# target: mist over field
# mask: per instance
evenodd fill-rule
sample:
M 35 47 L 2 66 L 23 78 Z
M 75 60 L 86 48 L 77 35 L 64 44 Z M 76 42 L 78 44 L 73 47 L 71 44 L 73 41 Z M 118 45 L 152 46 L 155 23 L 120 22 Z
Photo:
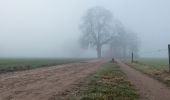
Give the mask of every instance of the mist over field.
M 82 18 L 86 13 L 87 10 L 94 7 L 102 7 L 107 9 L 112 13 L 114 18 L 120 20 L 123 25 L 129 30 L 135 32 L 140 41 L 139 46 L 139 55 L 142 57 L 168 57 L 167 52 L 168 54 L 167 47 L 170 42 L 170 1 L 168 0 L 105 0 L 47 0 L 1 0 L 0 3 L 0 58 L 3 57 L 71 57 L 96 57 L 96 52 L 95 48 L 89 48 L 87 49 L 81 48 L 80 41 L 80 37 L 82 33 L 79 26 L 82 22 Z M 103 47 L 102 50 L 104 50 L 108 47 Z

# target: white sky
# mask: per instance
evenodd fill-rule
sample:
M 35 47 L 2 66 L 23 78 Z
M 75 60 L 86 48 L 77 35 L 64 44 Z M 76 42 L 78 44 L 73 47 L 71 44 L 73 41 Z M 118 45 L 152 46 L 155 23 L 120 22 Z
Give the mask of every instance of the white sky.
M 49 57 L 75 57 L 79 56 L 80 51 L 79 46 L 77 41 L 80 34 L 78 27 L 79 23 L 80 25 L 81 18 L 87 9 L 91 7 L 98 6 L 102 6 L 112 11 L 115 17 L 121 20 L 127 28 L 131 29 L 137 33 L 141 41 L 141 53 L 143 52 L 152 51 L 160 49 L 166 49 L 168 44 L 170 43 L 170 0 L 0 0 L 0 57 Z M 166 56 L 167 52 L 163 52 L 159 54 L 143 54 L 146 56 L 155 56 L 153 55 L 162 56 Z M 92 56 L 94 54 L 88 53 Z

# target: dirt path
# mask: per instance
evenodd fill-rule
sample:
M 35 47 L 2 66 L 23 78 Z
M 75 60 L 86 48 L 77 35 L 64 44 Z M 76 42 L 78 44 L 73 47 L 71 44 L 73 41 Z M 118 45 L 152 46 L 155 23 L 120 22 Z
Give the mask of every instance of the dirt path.
M 90 61 L 92 62 L 88 62 L 69 64 L 61 65 L 45 68 L 41 68 L 33 70 L 6 74 L 0 75 L 0 100 L 59 100 L 59 96 L 60 97 L 64 96 L 71 91 L 73 91 L 78 83 L 84 78 L 93 73 L 105 62 L 103 61 Z
M 142 98 L 142 100 L 170 100 L 170 90 L 163 84 L 154 79 L 149 77 L 144 74 L 143 74 L 140 72 L 130 67 L 119 61 L 118 60 L 118 64 L 122 67 L 121 68 L 127 75 L 130 81 L 139 89 L 139 93 L 141 94 Z

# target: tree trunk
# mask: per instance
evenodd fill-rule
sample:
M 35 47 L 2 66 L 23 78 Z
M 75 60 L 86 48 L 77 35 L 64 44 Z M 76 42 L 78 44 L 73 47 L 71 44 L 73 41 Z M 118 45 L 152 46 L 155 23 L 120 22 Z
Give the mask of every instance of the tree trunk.
M 102 46 L 101 45 L 97 45 L 97 57 L 100 58 L 101 58 L 101 50 Z

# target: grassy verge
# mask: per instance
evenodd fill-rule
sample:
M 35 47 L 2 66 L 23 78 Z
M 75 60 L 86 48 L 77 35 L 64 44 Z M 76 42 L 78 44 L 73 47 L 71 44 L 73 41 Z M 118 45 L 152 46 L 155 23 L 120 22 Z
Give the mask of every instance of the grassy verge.
M 168 58 L 139 58 L 141 59 L 137 59 L 137 63 L 143 65 L 149 66 L 155 69 L 162 70 L 168 70 Z
M 156 79 L 164 83 L 168 86 L 170 87 L 170 73 L 168 71 L 168 65 L 166 61 L 164 60 L 166 59 L 142 59 L 144 60 L 140 60 L 136 63 L 130 64 L 132 63 L 127 63 L 127 64 L 136 69 Z
M 89 60 L 87 59 L 0 59 L 0 75 L 1 73 L 12 72 L 24 70 L 26 70 L 42 67 L 46 67 L 56 65 L 69 63 L 78 62 L 86 60 Z
M 138 95 L 136 90 L 130 82 L 128 81 L 127 80 L 125 75 L 120 69 L 117 65 L 110 63 L 106 64 L 105 64 L 101 70 L 97 72 L 94 76 L 92 76 L 86 80 L 86 81 L 81 87 L 79 91 L 76 95 L 76 96 L 69 97 L 69 100 L 137 100 L 139 99 L 139 95 Z

